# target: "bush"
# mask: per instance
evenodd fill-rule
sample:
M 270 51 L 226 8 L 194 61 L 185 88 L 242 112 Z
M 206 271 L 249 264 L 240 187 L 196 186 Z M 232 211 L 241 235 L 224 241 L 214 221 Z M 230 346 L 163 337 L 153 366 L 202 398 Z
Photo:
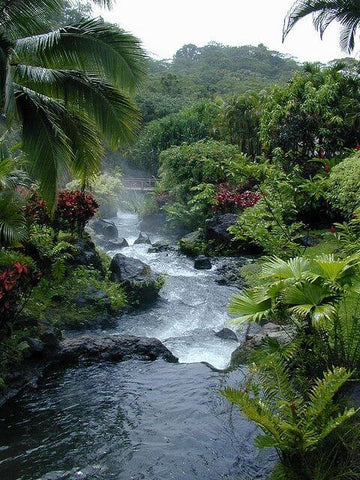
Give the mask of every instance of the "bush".
M 253 207 L 247 208 L 240 215 L 237 224 L 229 228 L 229 232 L 234 236 L 234 240 L 246 246 L 254 246 L 259 247 L 267 254 L 289 257 L 297 253 L 299 247 L 297 241 L 304 226 L 302 223 L 296 221 L 298 214 L 295 196 L 294 179 L 279 169 L 269 168 L 267 179 L 258 187 L 261 193 L 261 197 L 257 198 L 257 202 Z
M 62 326 L 81 327 L 86 326 L 87 323 L 108 312 L 108 306 L 114 311 L 118 310 L 127 303 L 126 295 L 120 284 L 110 281 L 109 278 L 103 278 L 100 272 L 93 268 L 85 266 L 80 266 L 68 271 L 67 275 L 60 280 L 53 278 L 44 278 L 36 289 L 34 289 L 24 312 L 28 316 L 43 320 L 51 317 L 52 323 Z M 87 305 L 82 306 L 78 306 L 75 301 L 76 295 L 80 292 L 87 292 L 90 287 L 102 291 L 109 297 L 107 299 L 91 302 Z M 105 302 L 110 302 L 107 306 Z
M 50 215 L 44 200 L 41 199 L 36 192 L 32 192 L 27 199 L 25 210 L 27 218 L 30 222 L 35 222 L 45 225 L 51 225 L 57 230 L 68 230 L 82 235 L 87 221 L 94 216 L 99 205 L 88 192 L 63 190 L 59 192 L 56 209 L 52 219 Z
M 7 323 L 15 318 L 16 314 L 21 311 L 32 289 L 38 282 L 42 274 L 36 270 L 34 263 L 31 259 L 15 252 L 4 250 L 0 250 L 0 320 L 1 318 L 0 330 L 3 330 Z
M 356 152 L 336 166 L 332 169 L 328 179 L 326 197 L 332 208 L 346 218 L 350 218 L 355 210 L 360 207 L 360 152 Z

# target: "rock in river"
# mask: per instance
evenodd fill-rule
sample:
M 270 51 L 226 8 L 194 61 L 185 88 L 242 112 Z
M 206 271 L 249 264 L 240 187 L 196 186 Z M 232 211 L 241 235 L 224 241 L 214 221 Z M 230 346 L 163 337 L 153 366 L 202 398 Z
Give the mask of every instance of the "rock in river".
M 232 330 L 228 328 L 224 328 L 219 331 L 215 333 L 215 337 L 216 336 L 219 338 L 227 340 L 231 340 L 238 341 L 238 338 L 235 332 Z
M 140 232 L 140 233 L 137 239 L 135 240 L 134 245 L 141 244 L 146 244 L 151 245 L 151 241 L 149 237 L 144 235 Z
M 110 265 L 111 276 L 111 280 L 122 284 L 131 302 L 140 305 L 148 304 L 156 300 L 159 291 L 163 284 L 163 278 L 160 274 L 154 273 L 148 265 L 137 259 L 125 256 L 121 254 L 117 254 L 113 258 Z
M 98 218 L 100 219 L 95 219 L 91 225 L 91 228 L 99 235 L 103 235 L 106 240 L 110 240 L 115 239 L 118 237 L 118 231 L 116 226 L 113 222 L 102 220 L 104 219 Z
M 128 241 L 124 238 L 118 238 L 120 239 L 112 240 L 108 241 L 106 244 L 106 248 L 110 250 L 116 250 L 124 248 L 129 247 L 129 245 Z
M 223 215 L 219 215 L 212 218 L 206 220 L 206 228 L 205 235 L 207 240 L 214 240 L 218 243 L 223 244 L 229 244 L 232 239 L 232 235 L 228 232 L 228 228 L 236 224 L 237 223 L 238 215 L 236 214 L 225 214 Z
M 145 338 L 132 336 L 110 335 L 99 336 L 84 335 L 74 338 L 66 339 L 58 343 L 58 345 L 48 349 L 44 343 L 37 339 L 28 339 L 27 343 L 33 346 L 37 343 L 35 350 L 30 350 L 25 362 L 19 366 L 17 370 L 12 371 L 5 379 L 7 386 L 7 390 L 0 390 L 0 406 L 21 392 L 27 387 L 36 387 L 40 379 L 52 368 L 68 366 L 80 360 L 101 361 L 114 361 L 119 362 L 134 358 L 142 360 L 152 361 L 161 358 L 168 362 L 175 363 L 179 360 L 156 338 Z M 41 352 L 37 347 L 42 343 Z
M 134 358 L 145 360 L 154 360 L 161 358 L 171 363 L 175 363 L 179 360 L 156 338 L 148 338 L 129 336 L 112 335 L 106 336 L 95 336 L 85 335 L 74 338 L 65 340 L 59 344 L 59 349 L 53 353 L 54 359 L 59 362 L 68 361 L 73 362 L 82 359 L 122 361 Z
M 197 257 L 194 262 L 194 268 L 198 270 L 210 270 L 212 267 L 211 260 L 210 258 L 203 255 L 201 255 Z

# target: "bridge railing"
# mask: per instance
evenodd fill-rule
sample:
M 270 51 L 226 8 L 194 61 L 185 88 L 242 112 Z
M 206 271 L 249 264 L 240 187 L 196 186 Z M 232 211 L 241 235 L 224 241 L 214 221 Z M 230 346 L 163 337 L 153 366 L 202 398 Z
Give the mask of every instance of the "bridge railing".
M 156 183 L 159 180 L 153 177 L 151 178 L 147 177 L 140 177 L 136 178 L 134 177 L 130 178 L 129 177 L 121 179 L 123 184 L 125 189 L 129 190 L 150 191 L 154 190 Z

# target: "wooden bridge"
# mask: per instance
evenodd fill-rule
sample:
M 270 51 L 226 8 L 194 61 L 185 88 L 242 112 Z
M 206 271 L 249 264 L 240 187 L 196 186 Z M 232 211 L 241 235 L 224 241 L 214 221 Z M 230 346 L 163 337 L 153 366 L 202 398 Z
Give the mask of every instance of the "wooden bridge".
M 126 190 L 139 191 L 146 192 L 153 191 L 158 180 L 158 179 L 154 177 L 150 178 L 148 177 L 140 178 L 142 177 L 137 178 L 133 177 L 129 177 L 125 178 L 122 178 L 122 182 Z

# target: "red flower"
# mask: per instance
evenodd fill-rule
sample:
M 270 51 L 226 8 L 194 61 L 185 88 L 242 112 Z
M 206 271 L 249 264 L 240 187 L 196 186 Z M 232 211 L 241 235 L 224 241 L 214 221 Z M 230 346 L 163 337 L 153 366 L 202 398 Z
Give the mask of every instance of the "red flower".
M 330 229 L 332 234 L 335 234 L 335 226 L 333 225 L 332 224 Z
M 328 174 L 329 174 L 330 170 L 328 166 L 326 165 L 325 164 L 324 169 L 325 173 Z

